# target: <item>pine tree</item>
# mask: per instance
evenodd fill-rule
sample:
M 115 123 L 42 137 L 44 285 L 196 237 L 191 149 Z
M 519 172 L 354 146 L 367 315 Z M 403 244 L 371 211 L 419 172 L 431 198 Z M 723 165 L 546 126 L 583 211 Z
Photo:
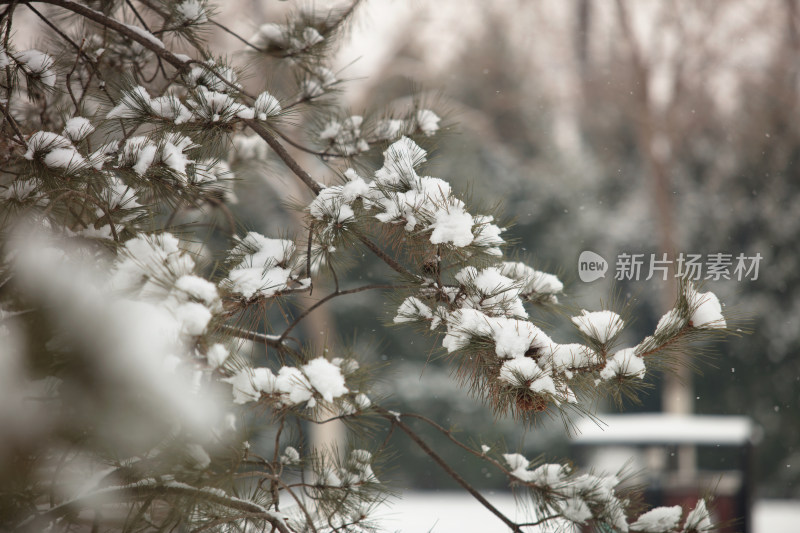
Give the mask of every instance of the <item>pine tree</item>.
M 397 304 L 394 323 L 440 337 L 459 383 L 502 415 L 530 423 L 540 414 L 587 414 L 597 397 L 636 395 L 647 372 L 667 365 L 693 341 L 728 331 L 717 297 L 680 282 L 675 306 L 661 320 L 653 334 L 631 349 L 616 344 L 633 311 L 579 311 L 571 319 L 583 343 L 555 343 L 530 317 L 541 308 L 560 309 L 561 280 L 518 261 L 503 261 L 510 252 L 499 213 L 481 213 L 458 196 L 446 180 L 425 175 L 428 152 L 447 119 L 418 100 L 400 111 L 354 116 L 336 103 L 344 84 L 327 60 L 359 3 L 324 13 L 296 10 L 282 23 L 264 24 L 250 40 L 237 35 L 252 62 L 267 61 L 277 74 L 257 95 L 245 89 L 240 68 L 204 44 L 209 31 L 232 31 L 214 20 L 214 9 L 202 0 L 81 2 L 56 0 L 23 3 L 0 0 L 2 91 L 2 251 L 0 301 L 0 417 L 5 433 L 0 450 L 0 526 L 19 530 L 155 530 L 371 531 L 379 528 L 372 513 L 391 494 L 381 470 L 391 433 L 402 432 L 512 531 L 526 531 L 536 525 L 592 524 L 602 531 L 697 532 L 711 529 L 704 499 L 687 514 L 680 508 L 659 508 L 634 517 L 634 497 L 619 489 L 620 473 L 581 473 L 566 464 L 545 464 L 505 450 L 468 446 L 423 414 L 396 412 L 372 393 L 376 369 L 351 346 L 297 339 L 296 330 L 318 306 L 364 291 L 380 291 Z M 426 422 L 507 478 L 535 511 L 536 521 L 520 525 L 495 508 L 407 423 L 413 418 Z M 281 161 L 281 169 L 267 174 L 278 189 L 290 177 L 305 188 L 292 224 L 250 229 L 235 219 L 238 185 L 266 160 Z M 47 52 L 14 47 L 14 14 L 29 9 L 48 30 Z M 305 426 L 343 420 L 353 435 L 345 450 L 312 448 L 304 439 Z M 384 281 L 349 288 L 340 285 L 340 275 L 362 263 L 368 253 L 385 265 Z M 311 173 L 296 155 L 312 155 L 329 166 Z M 256 426 L 269 427 L 271 442 L 249 442 Z M 297 122 L 306 126 L 306 140 L 298 142 L 288 133 Z M 263 345 L 263 359 L 242 349 L 243 340 Z M 294 306 L 303 296 L 315 302 L 301 312 Z

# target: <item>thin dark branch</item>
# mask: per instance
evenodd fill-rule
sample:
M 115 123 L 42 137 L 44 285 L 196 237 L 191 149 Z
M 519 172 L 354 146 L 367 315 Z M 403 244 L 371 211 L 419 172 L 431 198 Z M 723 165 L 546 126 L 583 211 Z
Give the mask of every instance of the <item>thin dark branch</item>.
M 381 249 L 367 237 L 360 233 L 356 232 L 357 238 L 371 251 L 391 268 L 400 274 L 414 279 L 420 279 L 420 277 L 414 274 L 400 264 Z
M 287 166 L 315 195 L 319 194 L 323 187 L 312 178 L 286 150 L 274 135 L 257 121 L 253 119 L 243 121 L 266 142 L 275 152 Z
M 284 349 L 282 337 L 273 336 L 264 334 L 233 326 L 223 324 L 219 326 L 219 329 L 236 337 L 246 339 L 279 349 Z
M 13 117 L 11 116 L 9 111 L 6 106 L 5 107 L 1 101 L 0 103 L 0 108 L 17 136 L 18 136 L 18 141 L 23 147 L 27 148 L 27 143 L 23 134 L 22 133 Z
M 309 225 L 309 232 L 307 245 L 306 258 L 306 276 L 310 281 L 311 277 L 311 256 L 313 236 L 314 222 L 312 221 Z M 313 291 L 313 283 L 312 285 L 312 290 L 308 293 L 311 295 Z
M 278 342 L 282 344 L 289 332 L 293 329 L 307 316 L 316 309 L 334 297 L 361 292 L 374 289 L 392 289 L 409 288 L 413 286 L 408 286 L 385 284 L 373 284 L 341 291 L 338 290 L 329 294 L 306 309 L 291 323 L 278 339 Z
M 200 533 L 211 529 L 218 528 L 218 526 L 243 519 L 252 518 L 258 518 L 261 513 L 250 512 L 239 514 L 232 517 L 223 517 L 213 520 L 208 521 L 201 526 L 191 530 L 191 533 Z
M 693 329 L 692 327 L 687 325 L 682 328 L 673 336 L 663 343 L 654 348 L 639 354 L 639 357 L 643 358 L 654 354 L 665 349 L 674 344 L 678 343 L 681 339 L 687 335 L 689 331 Z
M 340 287 L 339 283 L 338 276 L 333 265 L 329 265 L 329 268 L 334 281 L 334 284 L 335 292 L 338 293 L 340 292 Z
M 280 515 L 269 511 L 259 505 L 237 498 L 230 497 L 183 484 L 167 485 L 132 485 L 105 488 L 70 501 L 48 510 L 29 520 L 30 524 L 26 523 L 19 526 L 31 528 L 36 525 L 43 526 L 63 516 L 77 512 L 85 505 L 92 505 L 98 497 L 102 497 L 104 501 L 110 501 L 116 498 L 122 498 L 126 501 L 133 499 L 146 499 L 154 495 L 171 495 L 197 498 L 209 501 L 242 512 L 251 517 L 263 518 L 281 533 L 292 533 Z
M 240 41 L 247 46 L 259 52 L 264 52 L 264 51 L 251 43 L 238 34 L 222 24 L 214 20 L 210 20 L 209 22 L 214 25 L 231 35 Z
M 295 494 L 295 492 L 285 483 L 279 479 L 279 482 L 282 488 L 286 490 L 290 494 L 306 517 L 307 524 L 311 529 L 313 533 L 317 533 L 317 530 L 314 524 L 314 521 L 305 504 L 301 498 Z
M 325 158 L 336 157 L 336 154 L 333 154 L 325 152 L 320 152 L 307 147 L 293 140 L 286 134 L 276 129 L 275 132 L 278 136 L 290 145 L 299 150 L 304 152 L 324 159 Z
M 353 158 L 355 154 L 349 153 L 342 149 L 340 144 L 333 142 L 326 147 L 324 151 L 315 150 L 304 145 L 292 139 L 286 134 L 276 129 L 275 132 L 278 136 L 290 145 L 299 150 L 318 157 L 324 160 L 329 159 L 344 159 Z M 370 149 L 376 146 L 384 145 L 387 139 L 381 138 L 373 138 L 365 137 L 361 139 L 365 141 Z M 339 152 L 329 151 L 338 147 L 340 150 Z
M 135 16 L 142 25 L 147 32 L 152 33 L 150 28 L 144 19 L 139 13 L 138 11 L 130 0 L 125 0 L 126 3 L 133 12 Z M 148 82 L 149 83 L 153 81 L 156 77 L 159 70 L 160 70 L 165 79 L 166 78 L 170 77 L 168 76 L 162 62 L 161 58 L 157 55 L 157 67 L 152 77 Z
M 378 454 L 385 450 L 387 448 L 391 438 L 395 431 L 396 427 L 394 423 L 394 419 L 392 418 L 390 427 L 386 435 L 382 444 L 377 451 Z
M 75 72 L 77 68 L 81 56 L 80 51 L 76 56 L 71 69 L 67 74 L 65 78 L 65 84 L 71 100 L 75 108 L 75 112 L 76 114 L 80 113 L 80 107 L 78 101 L 75 97 L 74 93 L 71 86 L 71 77 Z M 85 42 L 85 39 L 83 39 L 80 46 L 82 47 Z M 85 91 L 85 88 L 82 84 L 82 91 Z
M 285 416 L 281 416 L 279 426 L 276 432 L 272 464 L 280 464 L 279 460 L 280 446 L 280 440 L 285 424 Z M 276 511 L 279 511 L 279 500 L 278 481 L 281 477 L 279 475 L 272 477 L 270 484 L 270 491 L 272 495 L 273 502 Z
M 411 440 L 440 466 L 445 472 L 468 492 L 480 503 L 501 520 L 515 533 L 524 533 L 518 525 L 499 510 L 462 477 L 439 455 L 409 426 L 400 419 L 400 417 L 382 408 L 378 408 L 379 412 L 388 420 L 405 433 Z
M 102 81 L 104 80 L 102 74 L 98 68 L 95 61 L 76 43 L 67 35 L 56 26 L 45 16 L 33 7 L 29 1 L 25 5 L 30 10 L 47 25 L 56 32 L 59 36 L 73 47 L 79 55 L 83 57 L 86 62 L 90 67 L 95 75 Z M 112 105 L 115 104 L 113 99 L 104 84 L 100 88 L 105 93 Z M 85 91 L 80 100 L 82 100 L 86 93 Z M 125 129 L 123 124 L 123 133 Z M 3 2 L 0 0 L 0 4 Z
M 49 214 L 62 198 L 65 198 L 69 196 L 77 196 L 86 200 L 96 205 L 100 209 L 102 210 L 106 218 L 107 218 L 111 233 L 115 242 L 119 242 L 119 239 L 114 222 L 108 207 L 95 198 L 81 191 L 72 189 L 68 189 L 52 200 L 43 213 L 43 217 L 49 216 Z
M 160 7 L 153 3 L 148 0 L 137 0 L 142 4 L 157 14 L 164 19 L 169 19 L 169 13 L 160 9 Z
M 229 229 L 229 235 L 233 237 L 236 235 L 236 226 L 235 219 L 232 213 L 224 201 L 214 198 L 209 197 L 207 200 L 211 205 L 217 208 L 222 212 L 226 219 L 227 224 Z
M 72 0 L 35 0 L 36 3 L 42 3 L 57 6 L 73 12 L 110 29 L 140 44 L 179 70 L 184 70 L 188 68 L 187 63 L 179 58 L 172 52 L 154 42 L 125 24 L 112 18 L 107 17 L 102 13 Z M 0 0 L 0 5 L 9 4 L 14 0 Z M 34 2 L 25 2 L 29 5 Z
M 520 527 L 533 527 L 541 525 L 546 522 L 552 520 L 559 518 L 564 518 L 560 515 L 551 515 L 542 518 L 533 522 L 530 522 L 519 524 Z
M 508 476 L 512 474 L 505 468 L 496 460 L 483 453 L 469 447 L 454 437 L 451 430 L 446 429 L 431 419 L 422 415 L 414 413 L 404 413 L 400 416 L 405 417 L 418 419 L 427 423 L 445 435 L 450 441 L 471 454 L 490 462 Z
M 191 59 L 186 62 L 186 65 L 197 65 L 209 72 L 225 85 L 237 93 L 248 98 L 254 102 L 257 98 L 247 92 L 240 86 L 227 79 L 216 71 L 213 66 L 205 62 Z
M 288 152 L 276 137 L 257 121 L 253 119 L 243 121 L 269 145 L 287 166 L 315 195 L 319 194 L 323 187 L 310 176 Z M 382 260 L 391 268 L 402 275 L 414 279 L 419 279 L 419 277 L 412 273 L 383 251 L 374 243 L 365 236 L 359 232 L 354 232 L 360 241 L 371 251 Z
M 125 2 L 133 12 L 135 17 L 136 17 L 145 29 L 149 32 L 150 32 L 150 28 L 146 22 L 135 8 L 130 0 L 125 0 Z

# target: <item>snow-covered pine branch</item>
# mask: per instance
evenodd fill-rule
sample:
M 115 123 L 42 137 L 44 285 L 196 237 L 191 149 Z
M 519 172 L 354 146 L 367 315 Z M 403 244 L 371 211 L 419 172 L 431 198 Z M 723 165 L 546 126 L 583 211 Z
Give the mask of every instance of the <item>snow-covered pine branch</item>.
M 388 435 L 397 427 L 514 532 L 523 528 L 491 506 L 446 460 L 372 394 L 375 372 L 353 347 L 303 341 L 295 329 L 323 303 L 364 291 L 383 291 L 398 301 L 394 322 L 439 335 L 464 384 L 499 412 L 522 416 L 574 406 L 604 388 L 619 389 L 647 377 L 650 361 L 727 327 L 717 297 L 684 283 L 675 307 L 662 318 L 652 336 L 633 348 L 616 347 L 626 320 L 612 310 L 582 311 L 571 318 L 581 342 L 556 342 L 537 324 L 536 309 L 557 304 L 565 288 L 557 277 L 506 257 L 502 216 L 473 208 L 446 179 L 425 175 L 426 143 L 442 133 L 443 112 L 420 105 L 369 116 L 333 111 L 343 75 L 330 69 L 329 56 L 360 1 L 323 14 L 300 9 L 281 22 L 265 22 L 249 40 L 218 22 L 215 7 L 205 0 L 110 2 L 101 10 L 74 0 L 44 0 L 29 3 L 0 1 L 0 89 L 2 160 L 0 171 L 0 417 L 5 434 L 0 451 L 1 528 L 66 530 L 89 521 L 104 529 L 228 528 L 291 531 L 373 531 L 372 513 L 385 497 L 384 476 L 375 473 L 386 450 L 356 430 L 381 424 Z M 485 448 L 475 454 L 529 492 L 539 520 L 607 524 L 620 530 L 701 532 L 710 527 L 704 500 L 689 513 L 669 507 L 630 517 L 614 476 L 579 474 L 562 465 L 533 466 L 520 454 L 506 454 L 503 464 Z M 263 181 L 265 162 L 281 169 L 266 174 L 278 206 L 289 178 L 306 188 L 302 213 L 285 226 L 243 229 L 237 219 L 238 181 Z M 212 29 L 232 34 L 253 59 L 278 61 L 289 74 L 251 92 L 240 64 L 217 55 L 202 39 Z M 344 450 L 314 449 L 303 439 L 304 423 L 323 424 L 342 419 L 356 432 Z M 48 49 L 16 49 L 14 12 L 27 9 L 48 28 L 56 45 Z M 385 280 L 350 288 L 339 275 L 358 250 L 387 265 Z M 341 162 L 336 177 L 309 174 L 295 152 Z M 271 438 L 250 442 L 250 421 L 266 427 Z M 258 359 L 241 346 L 244 341 L 262 343 L 267 353 Z M 293 140 L 297 122 L 306 123 L 309 145 Z M 303 298 L 312 298 L 304 311 L 291 310 Z M 369 170 L 369 158 L 382 156 L 380 167 Z M 330 277 L 335 289 L 323 292 Z

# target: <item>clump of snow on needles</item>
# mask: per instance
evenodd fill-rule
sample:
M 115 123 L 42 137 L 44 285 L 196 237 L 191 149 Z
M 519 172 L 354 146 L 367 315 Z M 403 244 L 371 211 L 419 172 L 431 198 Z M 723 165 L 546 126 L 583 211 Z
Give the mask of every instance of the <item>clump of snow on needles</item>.
M 206 11 L 204 5 L 198 0 L 185 0 L 175 7 L 175 9 L 184 23 L 201 24 L 207 21 Z
M 77 150 L 68 138 L 52 132 L 38 131 L 32 135 L 28 141 L 28 149 L 24 155 L 25 159 L 32 160 L 39 158 L 48 167 L 59 170 L 69 174 L 87 168 L 87 161 Z
M 384 166 L 375 172 L 373 181 L 368 182 L 351 170 L 345 173 L 348 183 L 324 188 L 309 206 L 311 217 L 339 227 L 357 217 L 356 202 L 360 200 L 364 211 L 374 211 L 376 219 L 383 223 L 402 226 L 407 232 L 424 232 L 432 244 L 440 244 L 457 248 L 471 246 L 480 247 L 485 254 L 495 256 L 503 255 L 499 247 L 504 242 L 500 235 L 503 229 L 494 224 L 492 217 L 481 215 L 474 216 L 467 211 L 464 203 L 453 195 L 452 187 L 443 179 L 427 176 L 420 176 L 417 172 L 419 166 L 427 160 L 427 153 L 408 137 L 401 137 L 384 151 Z M 355 122 L 348 125 L 333 121 L 322 133 L 323 137 L 337 141 L 339 147 L 358 144 L 355 134 Z
M 631 530 L 646 533 L 661 533 L 671 531 L 676 528 L 682 515 L 682 507 L 678 505 L 670 507 L 657 507 L 641 515 L 636 522 L 630 525 Z
M 479 270 L 474 267 L 470 266 L 459 271 L 455 276 L 456 280 L 463 285 L 467 285 L 476 290 L 477 294 L 467 297 L 469 305 L 492 315 L 501 314 L 508 317 L 527 318 L 528 315 L 519 296 L 523 287 L 519 282 L 503 275 L 497 267 L 490 267 Z
M 315 391 L 325 401 L 329 403 L 349 392 L 341 368 L 323 357 L 318 357 L 299 367 L 282 366 L 276 375 L 268 368 L 244 368 L 232 376 L 223 380 L 233 385 L 234 402 L 241 404 L 259 400 L 263 394 L 273 397 L 278 404 L 286 406 L 294 406 L 306 403 L 308 407 L 313 407 L 317 404 L 313 396 Z
M 601 378 L 607 380 L 617 376 L 634 377 L 643 379 L 646 371 L 644 358 L 635 354 L 635 348 L 626 348 L 615 353 L 607 359 L 606 366 L 600 373 Z
M 281 106 L 278 100 L 268 92 L 265 91 L 260 94 L 255 101 L 254 106 L 254 116 L 260 120 L 266 120 L 267 118 L 275 116 L 281 113 Z
M 66 121 L 63 134 L 73 141 L 78 142 L 82 140 L 91 133 L 96 129 L 94 127 L 88 119 L 84 117 L 73 117 Z
M 28 140 L 28 149 L 24 155 L 27 160 L 33 160 L 35 156 L 43 155 L 52 150 L 72 147 L 72 142 L 67 138 L 52 132 L 38 131 L 33 134 Z
M 601 343 L 605 343 L 611 340 L 617 336 L 624 326 L 624 322 L 618 314 L 608 310 L 593 312 L 582 310 L 581 314 L 572 318 L 572 322 L 579 328 L 582 333 Z
M 555 275 L 535 270 L 521 262 L 504 262 L 499 266 L 501 273 L 513 279 L 518 280 L 523 283 L 523 294 L 534 294 L 536 293 L 552 295 L 563 291 L 564 285 Z
M 246 298 L 257 296 L 269 297 L 282 290 L 286 289 L 291 273 L 291 268 L 288 264 L 295 250 L 294 242 L 288 240 L 268 238 L 256 232 L 248 232 L 231 252 L 231 256 L 236 263 L 229 273 L 228 278 L 223 281 L 223 285 Z
M 106 118 L 139 118 L 145 115 L 154 115 L 161 118 L 172 121 L 176 124 L 182 124 L 193 119 L 193 115 L 185 105 L 174 95 L 168 94 L 152 99 L 144 86 L 136 86 L 123 92 L 118 104 L 107 113 Z
M 521 386 L 526 386 L 533 392 L 541 394 L 546 393 L 555 396 L 556 392 L 555 384 L 552 378 L 543 371 L 536 363 L 533 359 L 525 357 L 506 360 L 501 368 L 498 380 L 512 385 Z
M 433 229 L 430 239 L 432 244 L 451 243 L 457 247 L 462 247 L 467 246 L 472 243 L 474 237 L 472 233 L 473 217 L 465 211 L 463 206 L 456 204 L 440 210 L 436 211 L 434 222 L 430 225 Z
M 724 329 L 727 325 L 724 317 L 722 313 L 721 304 L 717 296 L 712 292 L 700 293 L 690 286 L 687 290 L 687 300 L 692 313 L 690 319 L 692 326 L 697 328 Z
M 451 353 L 466 347 L 473 338 L 490 338 L 495 344 L 495 351 L 498 357 L 505 359 L 523 357 L 528 350 L 533 348 L 538 349 L 546 348 L 552 344 L 551 339 L 540 329 L 529 321 L 505 317 L 491 317 L 476 309 L 460 309 L 451 313 L 446 317 L 447 333 L 441 344 Z
M 424 303 L 418 298 L 413 296 L 405 299 L 398 309 L 397 314 L 394 318 L 394 323 L 410 322 L 422 319 L 433 319 L 433 313 L 429 306 Z
M 694 509 L 688 513 L 684 526 L 684 531 L 701 533 L 713 530 L 715 528 L 711 522 L 709 512 L 706 503 L 704 499 L 699 499 Z
M 427 136 L 433 136 L 439 129 L 440 117 L 432 111 L 428 109 L 419 109 L 415 116 L 419 129 Z
M 56 74 L 53 68 L 55 61 L 47 54 L 35 49 L 30 49 L 12 54 L 12 56 L 22 67 L 27 74 L 38 79 L 44 85 L 48 87 L 54 87 L 56 80 Z

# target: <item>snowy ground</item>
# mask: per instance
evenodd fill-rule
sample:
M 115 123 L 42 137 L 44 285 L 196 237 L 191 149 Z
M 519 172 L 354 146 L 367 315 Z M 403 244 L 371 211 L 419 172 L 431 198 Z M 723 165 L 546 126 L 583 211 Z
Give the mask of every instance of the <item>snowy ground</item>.
M 399 533 L 481 533 L 506 531 L 501 521 L 467 495 L 453 492 L 411 492 L 403 494 L 401 499 L 393 500 L 393 504 L 382 513 L 382 523 L 387 531 Z M 761 500 L 754 505 L 754 533 L 797 533 L 800 529 L 800 501 Z M 510 494 L 486 494 L 488 500 L 499 509 L 515 519 L 524 518 L 515 514 L 514 499 Z
M 492 514 L 468 495 L 456 492 L 406 492 L 402 497 L 392 501 L 392 506 L 380 515 L 385 518 L 381 521 L 386 531 L 401 533 L 443 533 L 458 532 L 463 533 L 503 531 L 503 524 L 496 516 Z M 488 500 L 501 511 L 516 519 L 522 517 L 516 514 L 515 502 L 511 494 L 485 494 Z
M 796 500 L 761 500 L 754 503 L 754 533 L 795 533 L 800 530 L 800 501 Z

